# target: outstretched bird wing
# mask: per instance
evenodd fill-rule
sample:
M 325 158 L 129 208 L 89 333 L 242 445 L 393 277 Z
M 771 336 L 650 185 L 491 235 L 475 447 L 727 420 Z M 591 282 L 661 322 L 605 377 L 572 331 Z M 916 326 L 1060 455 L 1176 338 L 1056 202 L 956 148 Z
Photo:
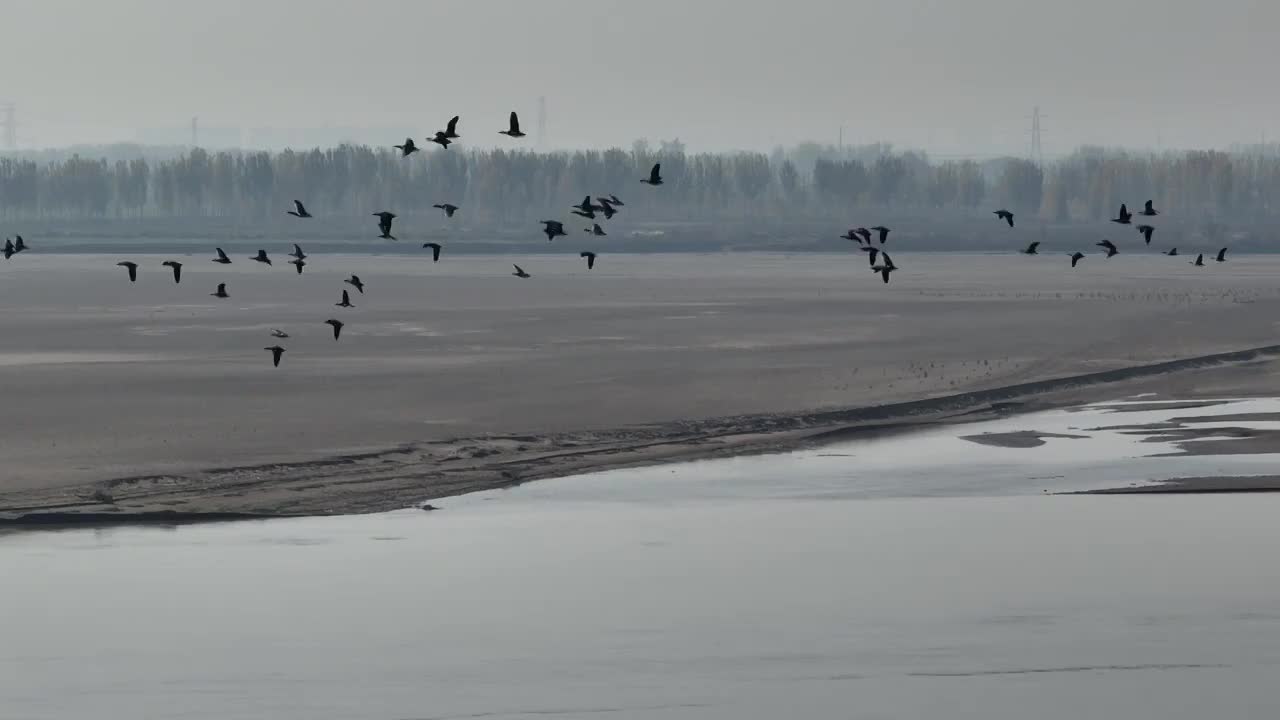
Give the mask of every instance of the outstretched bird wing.
M 661 163 L 657 163 L 652 167 L 650 175 L 650 182 L 655 183 L 661 179 L 660 175 L 661 167 Z
M 520 132 L 520 127 L 517 112 L 513 111 L 510 113 L 509 124 L 509 132 L 516 133 Z
M 299 215 L 306 215 L 307 213 L 306 209 L 302 202 L 298 200 L 293 200 L 296 211 Z

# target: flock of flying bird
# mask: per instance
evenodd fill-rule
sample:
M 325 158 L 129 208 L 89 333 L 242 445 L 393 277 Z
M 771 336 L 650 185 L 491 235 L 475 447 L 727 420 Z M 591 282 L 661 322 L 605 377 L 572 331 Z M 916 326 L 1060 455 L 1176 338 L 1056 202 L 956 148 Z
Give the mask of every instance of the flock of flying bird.
M 625 203 L 614 194 L 604 197 L 597 197 L 594 203 L 589 195 L 578 205 L 572 206 L 573 214 L 595 222 L 598 214 L 606 220 L 613 218 Z M 459 117 L 455 116 L 449 121 L 445 130 L 436 132 L 428 141 L 446 148 L 461 136 L 457 132 Z M 389 210 L 372 213 L 378 220 L 379 238 L 397 240 L 391 231 L 397 215 Z M 562 222 L 554 220 L 540 221 L 548 241 L 568 235 Z M 511 112 L 507 129 L 498 132 L 514 139 L 527 136 L 520 128 L 517 112 Z M 21 236 L 16 236 L 16 243 L 6 239 L 4 250 L 5 260 L 29 248 Z M 308 257 L 296 242 L 289 263 L 294 265 L 298 274 L 302 274 Z M 642 183 L 654 186 L 662 186 L 661 163 L 654 165 Z M 294 208 L 286 213 L 301 220 L 313 217 L 302 201 L 293 200 Z M 175 284 L 181 284 L 183 262 L 167 260 L 161 265 L 171 269 Z M 116 263 L 127 271 L 130 282 L 137 282 L 139 266 L 136 262 L 126 260 Z M 408 137 L 403 144 L 394 146 L 406 158 L 419 150 L 413 139 Z M 272 354 L 273 365 L 278 367 L 287 349 L 277 344 L 263 349 Z M 334 317 L 324 322 L 331 326 L 334 340 L 338 341 L 345 323 Z M 451 219 L 460 208 L 452 203 L 441 203 L 433 205 Z M 363 295 L 366 286 L 356 274 L 343 281 Z M 422 246 L 431 250 L 433 262 L 439 262 L 442 249 L 440 243 L 428 242 Z M 216 255 L 211 261 L 223 265 L 231 264 L 233 260 L 220 248 L 215 248 Z M 596 238 L 608 235 L 597 221 L 584 230 Z M 218 284 L 211 296 L 221 299 L 230 298 L 225 281 Z M 579 254 L 585 261 L 589 270 L 594 269 L 597 256 L 595 252 L 584 251 Z M 265 250 L 260 249 L 252 261 L 272 266 L 272 261 Z M 343 308 L 354 308 L 347 289 L 343 289 L 340 302 L 334 305 Z M 533 276 L 518 265 L 513 265 L 515 278 L 529 278 Z M 276 338 L 288 338 L 289 334 L 274 328 L 270 334 Z
M 882 225 L 870 228 L 849 229 L 841 238 L 857 242 L 860 250 L 867 252 L 872 270 L 880 275 L 885 283 L 889 282 L 890 274 L 898 269 L 883 247 L 887 240 L 890 229 Z M 1111 219 L 1112 224 L 1133 225 L 1133 214 L 1128 209 L 1126 204 L 1121 204 L 1117 217 Z M 1145 221 L 1135 226 L 1147 245 L 1151 244 L 1156 228 Z M 993 212 L 999 220 L 1004 221 L 1012 229 L 1015 225 L 1015 214 L 1005 208 Z M 1095 244 L 1105 249 L 1107 259 L 1119 254 L 1118 247 L 1107 238 Z M 1161 214 L 1154 207 L 1152 200 L 1147 200 L 1138 215 L 1149 218 Z M 1041 242 L 1036 241 L 1030 243 L 1021 253 L 1029 255 L 1038 255 Z M 1069 255 L 1072 269 L 1086 257 L 1084 253 L 1077 251 Z M 1226 262 L 1227 247 L 1219 249 L 1214 260 L 1219 263 Z M 1190 264 L 1199 267 L 1205 267 L 1204 253 L 1200 253 Z M 1179 250 L 1175 247 L 1163 252 L 1166 256 L 1177 256 Z M 879 247 L 872 243 L 872 232 L 878 233 Z

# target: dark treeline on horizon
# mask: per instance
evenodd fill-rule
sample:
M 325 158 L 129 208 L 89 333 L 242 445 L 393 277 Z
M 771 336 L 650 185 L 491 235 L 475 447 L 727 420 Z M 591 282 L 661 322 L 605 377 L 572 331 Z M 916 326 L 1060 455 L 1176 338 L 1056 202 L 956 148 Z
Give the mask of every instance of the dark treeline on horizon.
M 952 217 L 1008 207 L 1024 222 L 1072 223 L 1106 220 L 1122 201 L 1135 205 L 1150 197 L 1165 214 L 1196 223 L 1221 223 L 1241 227 L 1275 223 L 1274 197 L 1280 197 L 1280 155 L 1261 152 L 1188 151 L 1147 154 L 1088 147 L 1041 167 L 1025 159 L 931 162 L 925 154 L 878 145 L 843 148 L 803 145 L 770 153 L 690 154 L 675 140 L 654 147 L 638 140 L 630 150 L 536 153 L 523 150 L 430 150 L 403 159 L 393 150 L 350 145 L 302 151 L 209 153 L 198 148 L 165 157 L 96 158 L 81 154 L 43 159 L 0 157 L 0 216 L 7 220 L 190 218 L 279 218 L 295 198 L 304 200 L 316 216 L 363 216 L 385 208 L 408 216 L 437 212 L 430 206 L 447 201 L 462 206 L 458 221 L 472 227 L 507 227 L 561 216 L 584 195 L 617 194 L 627 201 L 626 220 L 633 223 L 688 223 L 806 219 L 828 221 L 838 228 L 874 210 L 890 210 L 895 216 Z M 663 162 L 667 185 L 655 190 L 638 184 L 653 162 Z

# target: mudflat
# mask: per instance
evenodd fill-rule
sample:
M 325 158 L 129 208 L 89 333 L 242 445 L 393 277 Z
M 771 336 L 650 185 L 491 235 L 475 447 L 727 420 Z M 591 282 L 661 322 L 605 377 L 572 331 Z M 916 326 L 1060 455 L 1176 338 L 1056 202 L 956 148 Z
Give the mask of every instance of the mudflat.
M 1207 269 L 1159 255 L 1093 257 L 1073 271 L 1064 256 L 894 253 L 900 271 L 884 286 L 860 254 L 602 254 L 592 272 L 574 254 L 501 257 L 445 253 L 438 264 L 423 256 L 317 255 L 300 277 L 284 261 L 285 245 L 271 268 L 240 257 L 222 267 L 203 255 L 184 256 L 183 282 L 176 286 L 161 256 L 22 254 L 0 265 L 0 384 L 6 430 L 0 434 L 0 511 L 96 513 L 314 513 L 382 510 L 449 494 L 575 471 L 774 446 L 844 431 L 965 418 L 974 411 L 1007 412 L 997 403 L 1044 395 L 1043 402 L 1101 399 L 1144 390 L 1182 399 L 1269 391 L 1275 384 L 1280 257 L 1246 255 Z M 352 309 L 334 307 L 351 272 L 367 283 Z M 1145 367 L 1151 371 L 1040 387 L 1035 382 Z M 136 285 L 114 263 L 126 258 L 141 265 Z M 278 342 L 288 349 L 278 369 L 264 348 Z M 334 342 L 327 318 L 344 320 L 342 340 Z M 1260 349 L 1171 367 L 1164 363 Z M 512 261 L 533 274 L 528 280 L 510 276 Z M 208 295 L 226 281 L 229 300 Z M 272 327 L 291 334 L 286 340 L 269 337 Z

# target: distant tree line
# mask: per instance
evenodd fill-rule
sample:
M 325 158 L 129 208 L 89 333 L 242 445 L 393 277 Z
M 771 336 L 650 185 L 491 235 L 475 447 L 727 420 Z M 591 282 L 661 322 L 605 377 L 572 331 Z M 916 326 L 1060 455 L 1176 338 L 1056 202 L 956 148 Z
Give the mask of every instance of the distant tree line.
M 868 214 L 861 210 L 889 208 L 898 213 L 986 212 L 999 207 L 1055 224 L 1110 218 L 1121 202 L 1138 203 L 1150 197 L 1163 211 L 1199 221 L 1221 218 L 1260 224 L 1274 222 L 1280 189 L 1280 153 L 1199 151 L 1153 154 L 1086 148 L 1042 168 L 1024 159 L 931 162 L 925 154 L 878 145 L 841 149 L 810 146 L 762 153 L 689 154 L 677 140 L 653 146 L 639 140 L 628 150 L 537 153 L 519 150 L 431 150 L 402 159 L 394 150 L 349 145 L 303 151 L 211 153 L 198 148 L 182 152 L 92 157 L 85 154 L 0 157 L 0 215 L 5 219 L 258 218 L 279 217 L 294 198 L 303 199 L 315 215 L 359 215 L 385 209 L 407 215 L 431 213 L 434 203 L 449 202 L 463 206 L 459 221 L 478 226 L 508 226 L 561 215 L 584 195 L 616 193 L 628 202 L 627 217 L 635 222 L 670 223 L 805 217 L 839 222 Z M 654 162 L 663 162 L 667 185 L 656 192 L 637 183 Z

